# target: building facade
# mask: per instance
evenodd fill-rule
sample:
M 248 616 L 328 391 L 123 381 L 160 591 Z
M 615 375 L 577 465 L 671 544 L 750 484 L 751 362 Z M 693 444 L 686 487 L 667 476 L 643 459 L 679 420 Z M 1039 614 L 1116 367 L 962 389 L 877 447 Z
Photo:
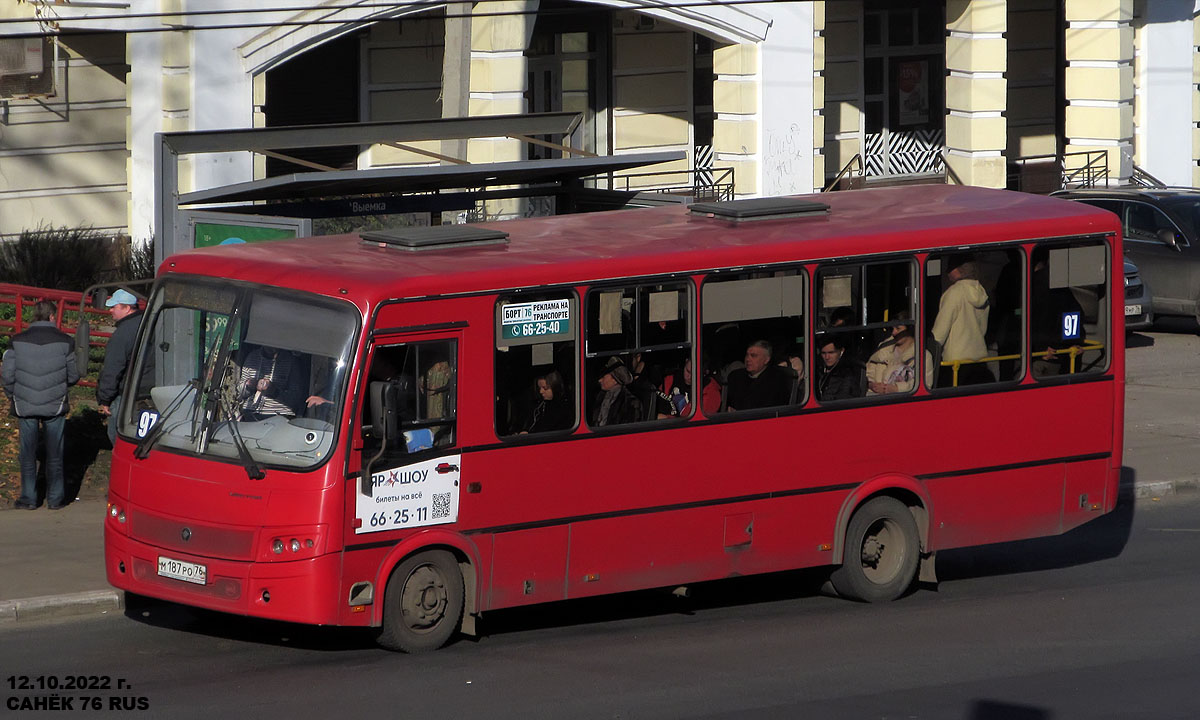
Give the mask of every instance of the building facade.
M 37 0 L 4 6 L 0 35 L 0 237 L 43 224 L 92 226 L 145 239 L 153 234 L 156 132 L 493 115 L 564 110 L 582 114 L 569 145 L 605 156 L 666 149 L 683 150 L 687 159 L 625 180 L 631 187 L 691 184 L 694 178 L 731 168 L 737 196 L 804 193 L 822 189 L 846 170 L 871 182 L 940 181 L 1044 191 L 1061 182 L 1057 162 L 1096 181 L 1126 182 L 1141 170 L 1172 185 L 1200 185 L 1200 23 L 1196 0 L 853 0 L 774 3 L 734 3 L 514 0 L 469 3 L 241 2 L 234 0 L 131 0 L 127 3 Z M 438 155 L 478 163 L 546 157 L 557 151 L 507 136 L 400 145 L 324 148 L 303 154 L 305 162 L 340 169 L 447 163 Z M 182 192 L 303 170 L 266 152 L 185 156 L 179 169 Z M 41 35 L 55 37 L 44 63 L 55 79 L 53 94 L 20 93 L 17 43 Z M 492 209 L 499 215 L 539 211 L 510 205 Z

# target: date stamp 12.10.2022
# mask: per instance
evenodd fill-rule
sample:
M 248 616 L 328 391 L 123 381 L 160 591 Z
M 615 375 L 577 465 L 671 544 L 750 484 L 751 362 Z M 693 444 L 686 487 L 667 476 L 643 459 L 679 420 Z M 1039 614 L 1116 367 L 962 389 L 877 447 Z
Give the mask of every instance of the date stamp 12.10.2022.
M 150 709 L 150 703 L 147 697 L 134 694 L 131 684 L 124 679 L 105 675 L 69 675 L 14 675 L 6 677 L 5 684 L 7 691 L 4 706 L 6 710 L 38 712 L 51 711 L 75 711 L 79 712 L 98 711 L 146 711 Z

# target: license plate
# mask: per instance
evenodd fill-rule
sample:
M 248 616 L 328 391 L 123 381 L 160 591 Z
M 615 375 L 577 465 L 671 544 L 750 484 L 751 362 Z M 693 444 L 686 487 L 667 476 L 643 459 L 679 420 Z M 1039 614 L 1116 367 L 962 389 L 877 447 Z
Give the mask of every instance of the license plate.
M 1142 306 L 1139 304 L 1134 304 L 1130 305 L 1125 305 L 1125 316 L 1138 315 L 1142 314 Z
M 207 576 L 207 570 L 204 565 L 177 560 L 165 557 L 158 556 L 158 575 L 200 585 L 206 584 Z

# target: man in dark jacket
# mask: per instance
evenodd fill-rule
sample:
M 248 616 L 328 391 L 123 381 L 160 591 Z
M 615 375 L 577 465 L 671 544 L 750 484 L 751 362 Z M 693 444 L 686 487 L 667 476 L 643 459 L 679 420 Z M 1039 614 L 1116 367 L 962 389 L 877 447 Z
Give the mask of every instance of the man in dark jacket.
M 115 446 L 116 431 L 121 402 L 120 392 L 132 355 L 138 329 L 143 313 L 138 307 L 138 300 L 132 293 L 124 289 L 118 289 L 105 303 L 116 323 L 115 328 L 107 343 L 103 365 L 98 379 L 97 394 L 98 409 L 103 414 L 109 414 L 108 435 L 111 444 Z
M 75 384 L 79 378 L 74 352 L 74 340 L 55 327 L 56 305 L 44 300 L 35 306 L 34 321 L 28 329 L 11 337 L 11 348 L 4 353 L 0 376 L 14 414 L 19 418 L 21 487 L 21 495 L 15 507 L 32 510 L 38 508 L 36 459 L 40 432 L 44 427 L 46 452 L 47 504 L 54 511 L 66 505 L 63 466 L 65 417 L 68 411 L 68 386 Z
M 821 361 L 816 378 L 818 400 L 825 401 L 856 398 L 864 396 L 866 387 L 864 370 L 852 358 L 846 357 L 846 344 L 843 336 L 837 333 L 818 338 L 817 344 Z
M 592 426 L 599 427 L 635 422 L 644 419 L 641 402 L 630 391 L 627 386 L 633 382 L 633 377 L 627 366 L 618 357 L 614 356 L 608 359 L 598 380 L 600 389 L 593 406 Z
M 757 340 L 747 348 L 744 359 L 744 367 L 729 372 L 726 405 L 726 410 L 747 410 L 788 405 L 791 394 L 791 379 L 784 369 L 772 363 L 773 346 L 765 340 Z

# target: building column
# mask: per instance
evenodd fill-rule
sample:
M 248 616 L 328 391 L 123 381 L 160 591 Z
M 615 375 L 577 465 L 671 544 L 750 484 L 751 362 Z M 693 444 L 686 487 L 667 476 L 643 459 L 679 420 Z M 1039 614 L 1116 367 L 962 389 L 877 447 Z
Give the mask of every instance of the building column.
M 191 104 L 193 79 L 191 69 L 192 47 L 192 33 L 188 31 L 165 32 L 162 42 L 162 69 L 163 77 L 161 104 L 162 132 L 178 132 L 192 129 Z M 179 161 L 179 192 L 184 193 L 195 189 L 192 156 L 180 156 Z M 164 12 L 183 12 L 185 0 L 162 0 L 161 7 Z M 181 15 L 164 17 L 163 23 L 186 25 L 188 20 Z
M 863 11 L 862 2 L 839 2 L 821 2 L 821 37 L 818 46 L 822 51 L 820 79 L 814 77 L 814 94 L 820 98 L 822 116 L 820 125 L 824 131 L 822 159 L 825 175 L 816 183 L 822 187 L 852 162 L 857 155 L 860 162 L 865 157 L 864 138 L 864 114 Z M 864 167 L 861 162 L 853 169 L 861 175 Z
M 825 66 L 825 32 L 826 0 L 813 0 L 814 26 L 813 51 L 813 186 L 816 193 L 824 189 L 826 171 L 824 151 L 825 137 L 825 80 L 824 76 Z
M 715 48 L 713 55 L 713 70 L 716 77 L 713 90 L 714 130 L 713 147 L 716 167 L 734 167 L 735 196 L 756 196 L 759 191 L 759 152 L 758 143 L 760 123 L 760 48 L 754 44 L 740 44 Z
M 470 117 L 526 113 L 528 109 L 524 94 L 528 85 L 528 65 L 524 53 L 531 38 L 539 4 L 538 0 L 504 0 L 474 5 L 476 13 L 470 20 L 470 53 L 468 109 Z M 471 138 L 467 144 L 467 160 L 474 164 L 524 160 L 524 146 L 519 140 L 504 138 Z M 524 202 L 517 198 L 486 202 L 487 219 L 497 219 L 521 216 Z
M 1066 153 L 1101 150 L 1107 152 L 1108 180 L 1118 184 L 1126 182 L 1132 173 L 1133 105 L 1133 75 L 1134 33 L 1131 22 L 1133 0 L 1066 0 L 1065 8 L 1067 24 L 1065 40 L 1066 62 L 1065 92 L 1067 103 L 1065 121 Z M 1081 158 L 1069 158 L 1064 169 L 1068 172 L 1086 162 Z
M 985 187 L 1004 188 L 1007 183 L 1006 161 L 1007 121 L 1004 115 L 1007 98 L 1007 41 L 1004 34 L 1007 28 L 1007 0 L 947 0 L 947 20 L 946 63 L 948 74 L 946 81 L 946 135 L 948 182 Z
M 470 64 L 473 57 L 472 49 L 471 16 L 473 2 L 450 2 L 447 7 L 444 29 L 444 42 L 442 84 L 442 118 L 462 118 L 470 115 Z M 441 153 L 450 157 L 463 158 L 467 151 L 467 141 L 463 139 L 442 140 Z

